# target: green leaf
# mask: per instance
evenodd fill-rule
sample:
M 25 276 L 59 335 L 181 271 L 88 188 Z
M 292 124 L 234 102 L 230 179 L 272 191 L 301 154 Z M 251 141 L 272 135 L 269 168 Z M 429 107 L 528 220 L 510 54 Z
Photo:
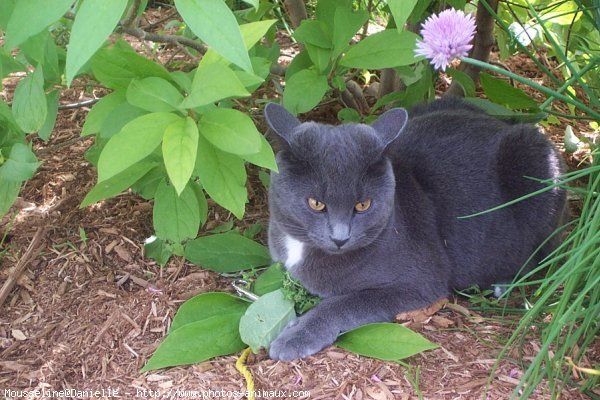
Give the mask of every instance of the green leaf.
M 249 306 L 248 302 L 240 298 L 227 293 L 217 292 L 210 292 L 200 294 L 184 302 L 179 308 L 171 324 L 170 333 L 186 325 L 216 316 L 230 314 L 235 314 L 241 317 L 245 312 Z
M 4 0 L 0 2 L 0 28 L 6 33 L 7 24 L 10 19 L 17 1 L 18 0 Z
M 386 0 L 389 7 L 398 31 L 402 31 L 406 22 L 419 0 Z
M 407 31 L 398 32 L 397 30 L 388 29 L 369 36 L 350 48 L 340 62 L 340 65 L 351 68 L 374 69 L 391 68 L 404 65 L 409 65 L 415 63 L 417 59 L 414 52 L 416 41 L 419 36 L 414 33 Z
M 254 22 L 244 24 L 239 26 L 242 36 L 245 45 L 248 50 L 254 46 L 267 32 L 273 25 L 278 20 L 273 19 L 269 20 L 265 20 Z
M 508 107 L 514 109 L 534 109 L 538 107 L 537 102 L 531 98 L 520 89 L 512 86 L 512 85 L 500 79 L 495 78 L 487 73 L 481 72 L 480 75 L 480 79 L 481 85 L 485 94 L 491 101 Z
M 448 68 L 446 71 L 447 74 L 457 81 L 463 90 L 466 97 L 473 97 L 475 94 L 475 88 L 476 90 L 475 84 L 471 77 L 467 74 L 459 70 L 452 68 Z
M 546 118 L 547 114 L 543 112 L 531 113 L 522 113 L 514 111 L 503 106 L 492 102 L 486 99 L 473 97 L 464 99 L 466 101 L 480 108 L 488 114 L 499 119 L 522 122 L 525 123 L 536 123 Z
M 288 66 L 286 70 L 285 77 L 285 82 L 288 82 L 290 78 L 299 72 L 308 69 L 314 65 L 310 58 L 307 50 L 305 49 L 296 55 Z
M 217 234 L 199 237 L 187 243 L 185 250 L 185 258 L 197 265 L 221 273 L 242 271 L 247 269 L 264 266 L 270 264 L 271 260 L 267 248 L 235 232 L 226 232 L 228 233 Z
M 98 163 L 98 173 L 99 181 L 103 181 L 117 174 L 151 154 L 161 143 L 166 127 L 178 120 L 183 118 L 171 113 L 152 113 L 137 118 L 125 125 L 120 132 L 111 137 L 102 151 Z
M 359 123 L 361 119 L 360 114 L 355 109 L 351 108 L 344 108 L 339 111 L 337 115 L 338 119 L 344 123 Z
M 122 130 L 124 126 L 138 118 L 150 114 L 147 111 L 132 105 L 125 101 L 113 109 L 111 111 L 109 116 L 103 122 L 99 134 L 99 138 L 105 139 L 109 139 Z
M 46 119 L 48 110 L 46 96 L 44 90 L 44 80 L 42 66 L 40 65 L 30 74 L 19 82 L 16 87 L 13 99 L 12 112 L 15 120 L 22 130 L 28 133 L 38 131 L 43 125 Z
M 73 79 L 84 65 L 104 43 L 104 42 L 113 31 L 118 23 L 128 3 L 128 0 L 106 0 L 102 1 L 85 1 L 81 3 L 77 12 L 71 31 L 66 60 L 66 82 L 69 86 Z
M 162 78 L 154 77 L 150 77 L 142 79 L 135 79 L 130 82 L 126 93 L 127 101 L 131 104 L 142 109 L 153 112 L 162 112 L 177 111 L 180 104 L 183 100 L 183 95 L 170 83 Z
M 207 105 L 227 98 L 236 97 L 245 97 L 250 95 L 233 71 L 227 65 L 211 62 L 201 62 L 197 69 L 192 82 L 191 92 L 183 101 L 181 106 L 187 108 L 192 108 Z
M 169 245 L 164 241 L 154 236 L 150 239 L 146 239 L 144 246 L 144 256 L 152 259 L 158 262 L 161 266 L 165 266 L 173 254 Z
M 238 110 L 225 108 L 216 108 L 205 113 L 200 120 L 198 125 L 200 133 L 214 145 L 220 149 L 229 153 L 241 155 L 248 154 L 255 154 L 259 152 L 262 146 L 261 135 L 256 128 L 251 118 Z
M 47 105 L 47 110 L 46 119 L 44 123 L 38 132 L 38 136 L 43 140 L 47 142 L 53 130 L 55 125 L 58 112 L 59 94 L 61 93 L 57 90 L 51 92 L 46 95 Z
M 126 102 L 126 95 L 124 90 L 118 90 L 101 98 L 90 110 L 87 115 L 82 129 L 81 136 L 86 136 L 92 134 L 98 133 L 107 119 L 109 118 L 114 110 Z
M 333 48 L 331 36 L 328 32 L 323 22 L 316 20 L 303 20 L 298 28 L 294 31 L 293 37 L 298 41 L 304 44 L 309 44 L 326 49 L 331 49 Z
M 152 169 L 157 164 L 149 161 L 142 161 L 135 164 L 106 180 L 98 182 L 84 198 L 80 205 L 81 208 L 88 206 L 97 202 L 117 195 L 130 187 Z
M 34 174 L 40 164 L 29 146 L 23 143 L 15 143 L 11 149 L 9 158 L 5 160 L 0 169 L 0 179 L 9 181 L 20 182 L 30 179 Z
M 283 282 L 285 278 L 285 270 L 281 263 L 274 263 L 267 269 L 258 276 L 253 285 L 253 292 L 258 295 L 261 296 L 267 293 L 277 290 L 283 286 Z
M 335 20 L 335 13 L 337 9 L 342 8 L 348 9 L 352 9 L 353 0 L 326 0 L 317 2 L 316 11 L 317 20 L 321 21 L 326 28 L 330 29 L 334 26 Z
M 171 182 L 175 188 L 179 196 L 188 183 L 194 169 L 196 158 L 198 142 L 198 129 L 194 120 L 189 117 L 185 117 L 187 118 L 175 121 L 166 128 L 163 139 L 162 148 L 163 157 L 167 173 Z
M 27 39 L 45 30 L 48 26 L 61 18 L 69 9 L 73 5 L 73 0 L 28 0 L 26 1 L 17 1 L 14 8 L 7 25 L 5 40 L 5 48 L 12 49 L 17 47 Z
M 290 322 L 296 319 L 293 301 L 286 299 L 280 289 L 263 295 L 250 305 L 240 320 L 239 329 L 241 340 L 252 348 L 253 352 L 257 353 L 262 348 L 268 349 L 271 343 Z
M 159 185 L 155 194 L 153 213 L 153 223 L 157 236 L 161 239 L 176 243 L 180 243 L 186 240 L 197 236 L 200 225 L 200 218 L 196 195 L 188 184 L 179 196 L 172 185 L 169 185 L 164 181 Z
M 91 61 L 92 70 L 95 76 L 103 85 L 112 89 L 127 89 L 132 79 L 140 79 L 148 77 L 158 77 L 169 81 L 173 81 L 168 71 L 160 65 L 136 53 L 127 42 L 121 40 L 111 47 L 102 49 L 95 54 Z
M 209 2 L 202 0 L 175 0 L 175 4 L 178 11 L 192 32 L 211 47 L 218 53 L 231 62 L 248 72 L 252 72 L 252 68 L 246 47 L 243 40 L 238 24 L 232 12 L 223 0 L 214 0 Z
M 246 173 L 244 163 L 242 159 L 235 155 L 223 152 L 214 146 L 201 135 L 199 135 L 197 158 L 195 170 L 205 190 L 217 203 L 231 211 L 239 220 L 243 217 L 247 195 L 245 184 L 246 180 Z
M 241 350 L 246 346 L 241 340 L 238 329 L 239 319 L 239 314 L 226 314 L 216 316 L 185 325 L 169 334 L 154 353 L 146 365 L 139 372 L 144 372 L 165 367 L 198 363 L 217 356 L 232 354 Z
M 345 333 L 338 338 L 335 344 L 349 351 L 365 356 L 379 359 L 387 361 L 398 361 L 427 350 L 435 349 L 439 346 L 431 342 L 419 334 L 399 324 L 389 323 L 375 323 L 362 326 Z
M 354 11 L 350 8 L 339 7 L 335 10 L 333 30 L 333 43 L 334 45 L 332 57 L 334 58 L 341 54 L 348 46 L 349 42 L 368 19 L 369 15 L 367 11 L 363 10 Z
M 0 217 L 4 216 L 8 211 L 16 199 L 19 193 L 21 186 L 21 182 L 11 181 L 4 179 L 0 176 Z M 0 166 L 0 170 L 2 170 L 4 166 Z
M 271 146 L 268 142 L 263 135 L 260 135 L 261 143 L 261 147 L 258 153 L 249 155 L 241 155 L 245 160 L 255 165 L 266 168 L 276 172 L 278 171 L 276 162 L 274 154 Z
M 200 184 L 196 182 L 191 182 L 190 185 L 194 192 L 196 196 L 199 210 L 200 220 L 200 225 L 202 226 L 206 223 L 208 215 L 208 204 L 203 190 Z
M 137 194 L 146 200 L 150 200 L 154 198 L 157 189 L 162 180 L 167 177 L 166 171 L 163 165 L 159 164 L 154 167 L 143 176 L 135 182 L 135 184 L 131 185 L 131 189 Z
M 316 46 L 310 44 L 306 44 L 305 46 L 311 60 L 316 67 L 318 71 L 322 74 L 326 75 L 328 71 L 328 68 L 331 64 L 332 54 L 332 50 Z
M 283 104 L 290 113 L 295 114 L 306 112 L 317 106 L 329 88 L 327 81 L 327 76 L 321 75 L 314 70 L 310 69 L 300 71 L 293 75 L 287 80 L 283 96 Z

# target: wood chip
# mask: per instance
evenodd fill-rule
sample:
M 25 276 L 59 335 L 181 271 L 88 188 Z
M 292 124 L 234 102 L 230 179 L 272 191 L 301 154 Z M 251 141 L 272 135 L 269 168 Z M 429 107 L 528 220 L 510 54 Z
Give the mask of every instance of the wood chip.
M 17 329 L 13 329 L 11 332 L 12 337 L 17 340 L 20 341 L 28 340 L 27 339 L 27 337 L 21 330 Z

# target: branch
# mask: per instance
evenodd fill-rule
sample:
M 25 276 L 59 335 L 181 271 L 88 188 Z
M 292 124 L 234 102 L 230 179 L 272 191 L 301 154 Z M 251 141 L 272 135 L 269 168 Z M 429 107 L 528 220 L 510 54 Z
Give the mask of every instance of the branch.
M 120 31 L 135 37 L 141 40 L 145 40 L 158 43 L 167 43 L 175 45 L 182 45 L 193 49 L 204 55 L 208 49 L 207 46 L 195 40 L 176 35 L 164 34 L 159 34 L 145 31 L 141 28 L 121 25 L 119 28 Z

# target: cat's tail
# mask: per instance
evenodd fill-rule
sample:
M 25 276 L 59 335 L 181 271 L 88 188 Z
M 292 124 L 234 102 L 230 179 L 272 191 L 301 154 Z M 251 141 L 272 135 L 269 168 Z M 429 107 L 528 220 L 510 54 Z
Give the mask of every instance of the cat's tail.
M 549 140 L 534 125 L 518 124 L 507 127 L 502 138 L 498 143 L 497 170 L 504 201 L 508 202 L 540 190 L 547 189 L 539 194 L 510 206 L 519 222 L 529 225 L 530 230 L 533 234 L 532 244 L 536 247 L 549 237 L 558 227 L 567 222 L 568 218 L 565 189 L 556 186 L 549 189 L 549 185 L 558 183 L 565 170 L 560 154 Z M 554 235 L 542 249 L 536 258 L 538 261 L 544 258 L 560 243 L 562 235 Z

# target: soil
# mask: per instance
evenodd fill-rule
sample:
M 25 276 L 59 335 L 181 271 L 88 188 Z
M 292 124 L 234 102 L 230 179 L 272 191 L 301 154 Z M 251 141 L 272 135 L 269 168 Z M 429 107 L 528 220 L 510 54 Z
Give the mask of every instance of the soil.
M 212 291 L 232 291 L 230 279 L 192 265 L 181 258 L 174 258 L 163 268 L 144 256 L 143 241 L 152 234 L 152 204 L 128 192 L 84 209 L 78 205 L 97 180 L 95 170 L 83 157 L 93 140 L 78 137 L 88 108 L 61 109 L 53 136 L 47 144 L 34 138 L 34 149 L 42 163 L 35 177 L 25 184 L 20 199 L 0 225 L 4 237 L 0 262 L 0 281 L 5 281 L 22 259 L 28 261 L 14 288 L 0 309 L 0 393 L 7 398 L 22 397 L 24 391 L 46 391 L 37 397 L 90 398 L 92 390 L 100 390 L 99 397 L 143 398 L 218 397 L 242 398 L 247 383 L 234 366 L 239 354 L 215 359 L 195 365 L 176 367 L 142 374 L 138 372 L 163 339 L 179 305 L 196 294 Z M 534 332 L 508 354 L 507 359 L 496 365 L 496 358 L 517 322 L 515 317 L 474 311 L 466 298 L 453 298 L 439 310 L 426 310 L 403 316 L 403 322 L 441 346 L 406 360 L 406 364 L 379 361 L 359 356 L 335 347 L 328 348 L 314 356 L 295 362 L 274 362 L 263 354 L 250 356 L 247 363 L 261 397 L 328 399 L 413 399 L 421 395 L 427 399 L 508 399 L 528 363 L 541 347 Z M 250 202 L 243 222 L 212 204 L 209 219 L 210 228 L 233 220 L 236 227 L 258 222 L 266 226 L 268 214 L 265 190 L 251 170 L 249 184 Z M 63 93 L 60 102 L 64 105 L 95 97 L 82 83 Z M 303 117 L 334 121 L 337 105 L 331 104 Z M 600 358 L 600 346 L 596 345 L 585 358 L 586 366 L 597 365 Z M 548 381 L 535 390 L 532 399 L 550 399 Z M 586 399 L 576 388 L 565 387 L 561 399 Z M 557 142 L 561 140 L 564 124 L 548 129 Z M 517 71 L 529 65 L 518 58 L 509 63 Z M 4 91 L 10 96 L 15 84 L 7 79 Z M 40 238 L 26 254 L 37 231 Z M 569 165 L 577 162 L 569 155 Z

